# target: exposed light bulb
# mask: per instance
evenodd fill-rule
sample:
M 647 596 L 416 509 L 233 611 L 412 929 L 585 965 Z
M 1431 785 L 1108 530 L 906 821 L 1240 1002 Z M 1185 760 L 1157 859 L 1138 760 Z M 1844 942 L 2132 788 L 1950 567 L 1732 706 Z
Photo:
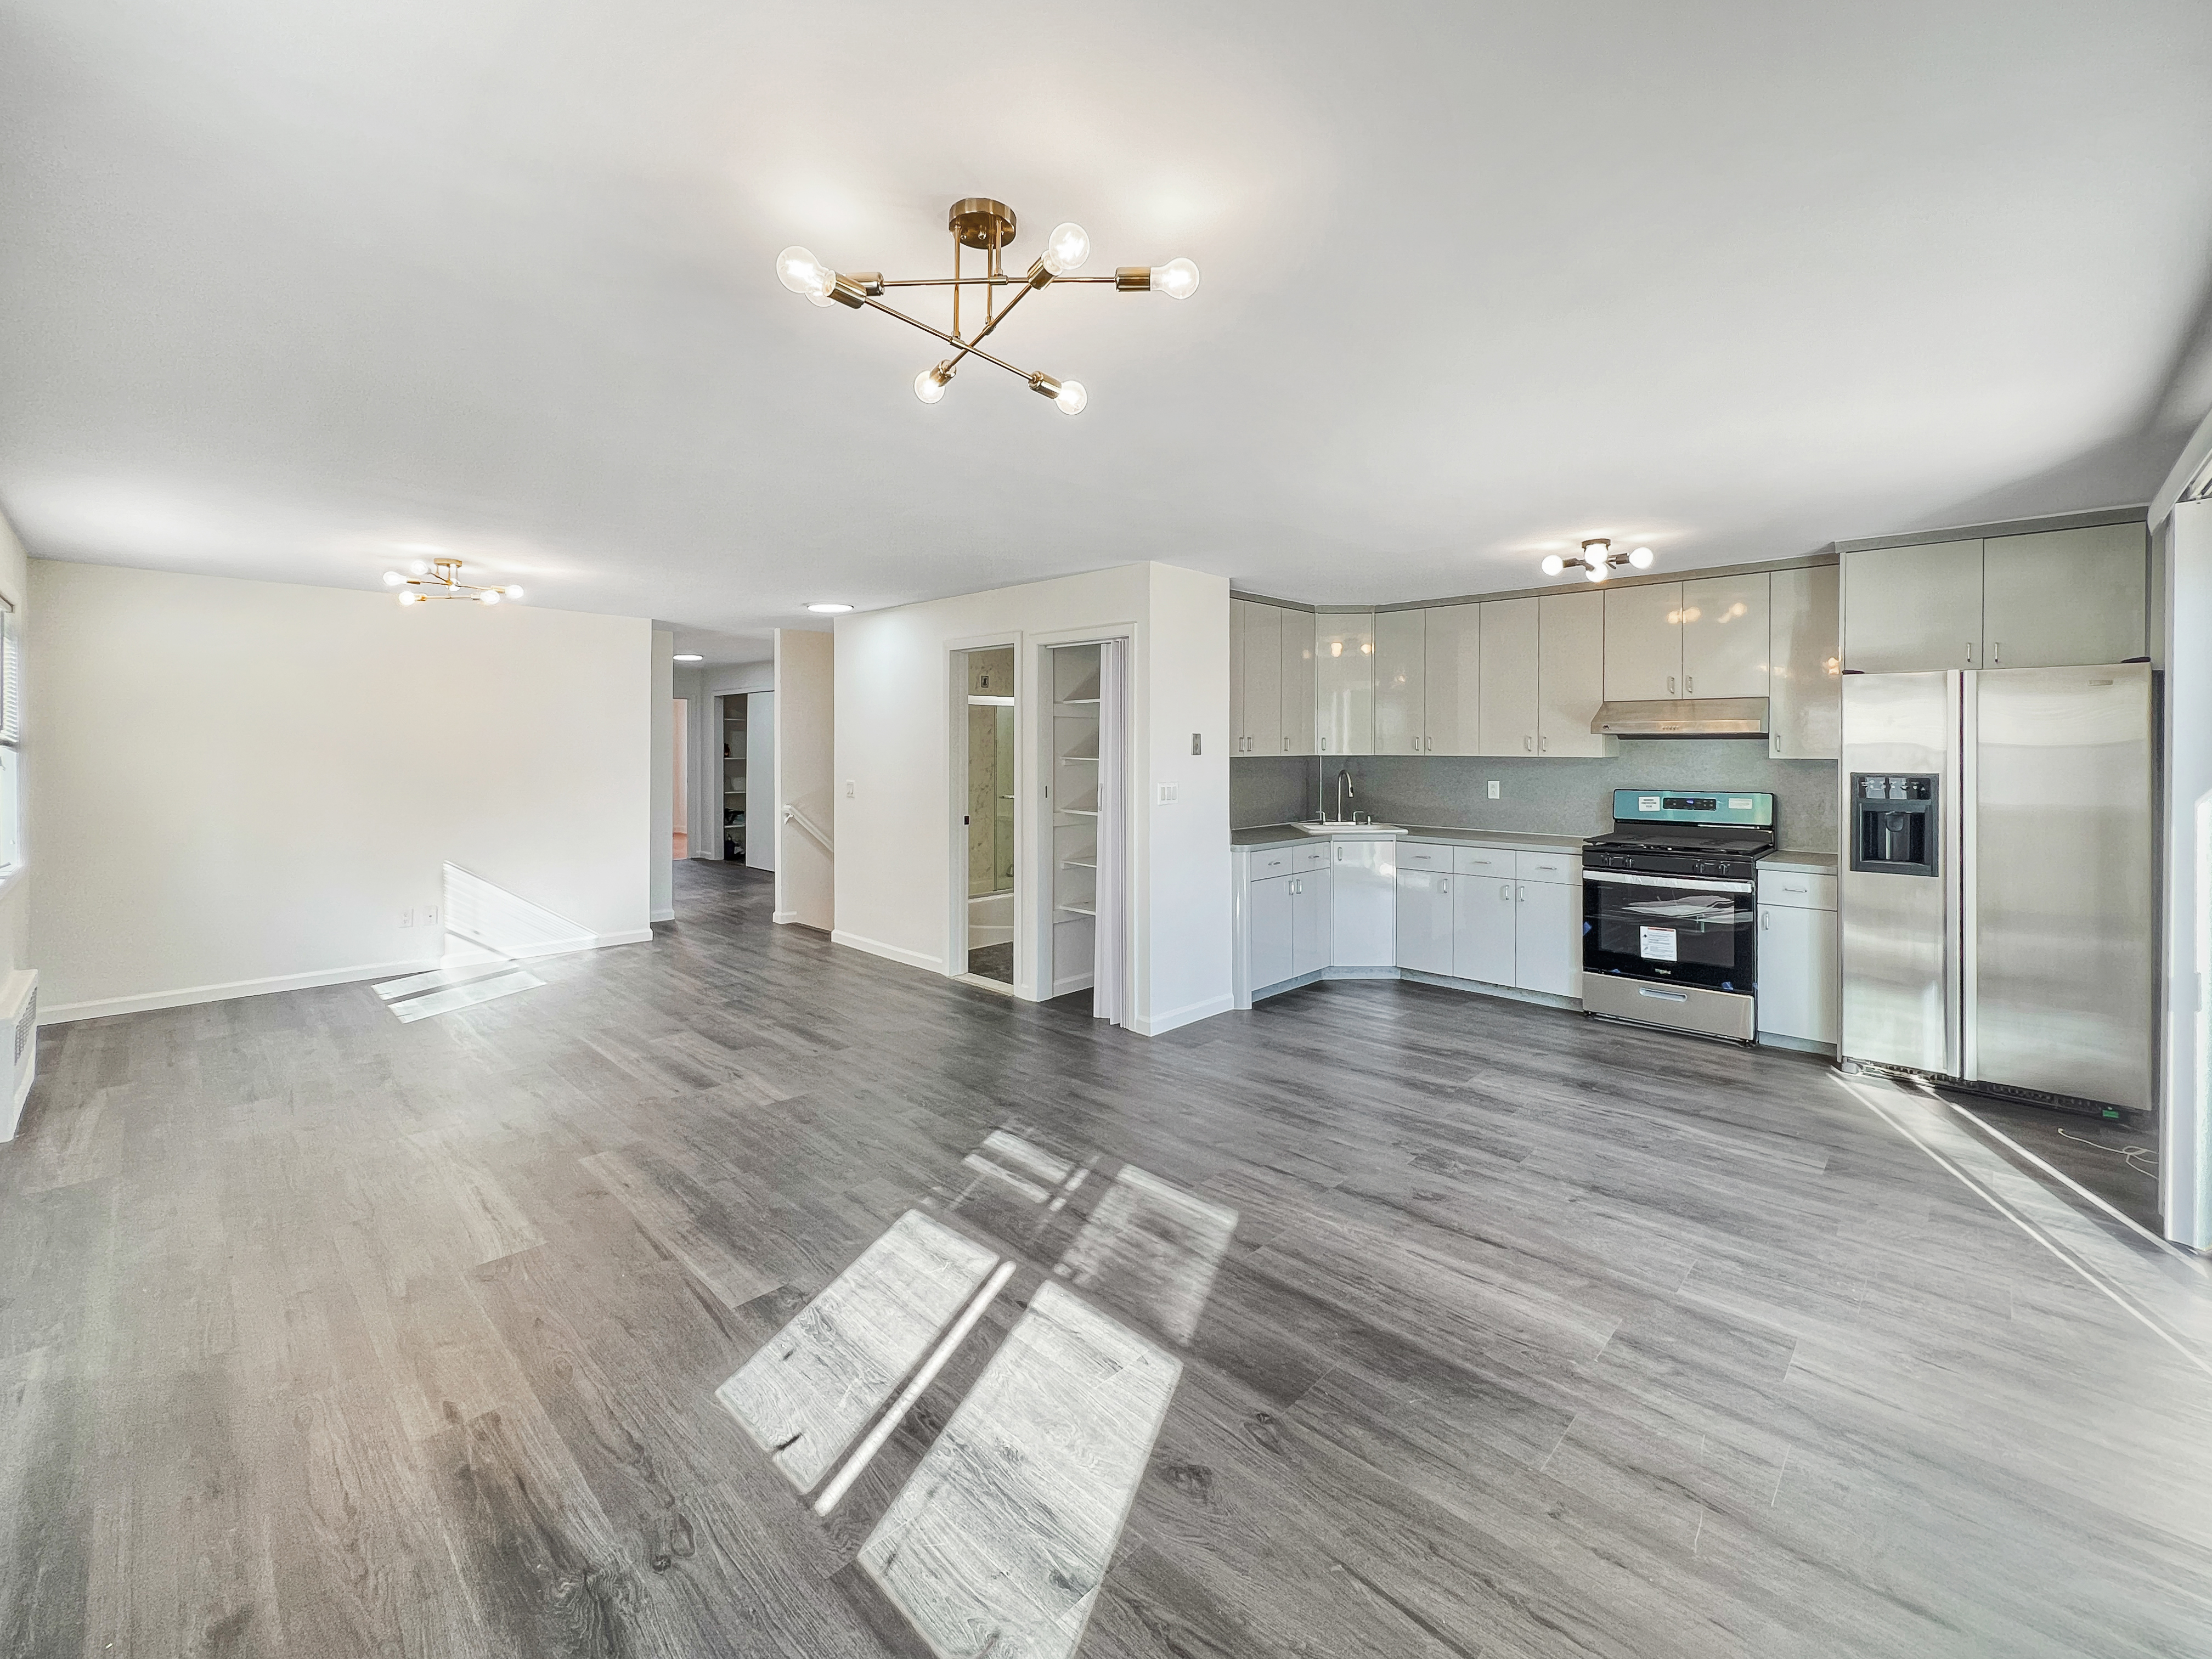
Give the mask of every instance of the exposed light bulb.
M 521 601 L 524 597 L 524 590 L 520 585 L 509 585 L 502 590 L 507 599 L 515 601 Z
M 398 586 L 404 585 L 406 579 L 400 572 L 394 570 L 388 570 L 383 573 L 382 580 L 388 586 Z
M 1648 568 L 1654 563 L 1656 556 L 1648 546 L 1640 546 L 1632 550 L 1628 556 L 1630 565 L 1638 569 Z
M 1331 641 L 1330 651 L 1332 657 L 1340 657 L 1343 650 L 1341 641 Z
M 500 603 L 502 596 L 497 589 L 485 591 L 478 596 L 478 602 L 486 605 L 495 605 Z
M 419 577 L 428 574 L 431 568 L 428 562 L 419 559 L 410 562 L 408 568 L 410 573 L 414 575 Z
M 777 257 L 777 270 L 780 281 L 788 289 L 814 300 L 817 304 L 828 304 L 828 293 L 835 284 L 835 273 L 816 258 L 810 250 L 795 246 L 785 248 Z
M 1054 397 L 1056 405 L 1063 414 L 1073 416 L 1081 413 L 1087 404 L 1087 391 L 1081 382 L 1071 380 L 1062 382 Z
M 933 404 L 943 399 L 948 381 L 939 378 L 939 371 L 935 368 L 927 368 L 917 374 L 914 382 L 914 390 L 918 399 L 927 404 Z
M 1541 562 L 1540 568 L 1542 574 L 1547 576 L 1557 576 L 1562 574 L 1565 568 L 1565 561 L 1559 555 L 1547 555 Z
M 1587 580 L 1593 583 L 1601 583 L 1607 580 L 1610 573 L 1605 556 L 1601 555 L 1592 560 L 1586 573 Z
M 421 599 L 422 596 L 411 589 L 398 593 L 398 602 L 404 606 L 414 605 Z
M 1189 297 L 1200 284 L 1200 274 L 1195 264 L 1187 258 L 1180 258 L 1152 269 L 1151 282 L 1152 290 L 1164 293 L 1178 301 Z
M 1048 238 L 1042 261 L 1047 270 L 1056 276 L 1080 268 L 1091 255 L 1091 242 L 1086 232 L 1079 225 L 1064 222 L 1054 228 Z
M 1363 654 L 1371 654 L 1374 647 L 1371 641 L 1363 641 L 1360 648 Z

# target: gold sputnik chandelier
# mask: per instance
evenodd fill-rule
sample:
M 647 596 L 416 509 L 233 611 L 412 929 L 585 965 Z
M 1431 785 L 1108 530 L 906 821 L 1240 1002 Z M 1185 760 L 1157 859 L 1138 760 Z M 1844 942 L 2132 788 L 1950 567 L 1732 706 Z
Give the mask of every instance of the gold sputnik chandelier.
M 397 570 L 387 570 L 382 578 L 386 586 L 400 589 L 398 599 L 404 607 L 434 599 L 461 599 L 491 605 L 505 601 L 521 601 L 525 591 L 519 586 L 484 586 L 464 582 L 459 579 L 464 562 L 453 558 L 440 557 L 429 562 L 416 560 L 410 566 L 410 575 Z
M 915 393 L 925 404 L 938 403 L 962 363 L 970 356 L 1016 374 L 1069 416 L 1080 413 L 1088 402 L 1083 383 L 1024 369 L 981 349 L 981 344 L 1030 293 L 1056 283 L 1112 283 L 1119 292 L 1159 292 L 1176 299 L 1188 298 L 1200 283 L 1199 268 L 1186 258 L 1163 265 L 1119 267 L 1111 277 L 1073 276 L 1090 257 L 1090 238 L 1079 225 L 1063 222 L 1050 233 L 1044 251 L 1019 275 L 1007 275 L 1002 268 L 1003 252 L 1016 234 L 1013 210 L 989 198 L 969 198 L 953 203 L 947 221 L 955 246 L 951 276 L 887 279 L 879 272 L 841 272 L 826 266 L 805 247 L 787 247 L 777 258 L 777 273 L 784 286 L 817 304 L 874 308 L 927 333 L 953 348 L 952 355 L 915 376 Z M 951 327 L 948 333 L 884 303 L 881 296 L 890 288 L 951 288 Z M 981 286 L 985 321 L 970 334 L 962 333 L 962 290 Z M 963 255 L 969 248 L 986 255 L 982 275 L 964 275 Z M 1018 289 L 1001 307 L 996 301 L 1007 287 Z

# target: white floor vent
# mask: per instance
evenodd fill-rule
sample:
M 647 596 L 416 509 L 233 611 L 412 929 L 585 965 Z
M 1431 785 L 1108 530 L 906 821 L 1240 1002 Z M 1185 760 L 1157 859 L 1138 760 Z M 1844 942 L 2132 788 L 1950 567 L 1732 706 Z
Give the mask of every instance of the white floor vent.
M 38 975 L 35 969 L 20 969 L 0 983 L 0 1019 L 3 1019 L 13 1030 L 12 1089 L 9 1103 L 0 1118 L 4 1118 L 5 1132 L 0 1139 L 13 1139 L 34 1077 L 36 1056 Z

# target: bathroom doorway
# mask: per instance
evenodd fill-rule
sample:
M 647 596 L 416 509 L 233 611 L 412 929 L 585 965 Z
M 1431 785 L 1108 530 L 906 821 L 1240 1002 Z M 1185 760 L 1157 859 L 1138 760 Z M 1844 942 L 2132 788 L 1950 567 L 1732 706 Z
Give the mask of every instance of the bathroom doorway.
M 965 651 L 962 815 L 967 851 L 965 973 L 1011 989 L 1014 982 L 1014 945 L 1017 911 L 1015 832 L 1017 718 L 1014 649 L 1009 647 Z

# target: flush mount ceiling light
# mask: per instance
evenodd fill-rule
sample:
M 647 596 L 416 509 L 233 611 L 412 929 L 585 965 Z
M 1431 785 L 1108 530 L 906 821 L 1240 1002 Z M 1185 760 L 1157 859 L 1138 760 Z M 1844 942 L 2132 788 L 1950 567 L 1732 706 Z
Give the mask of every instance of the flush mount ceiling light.
M 1651 567 L 1656 556 L 1649 547 L 1639 546 L 1626 553 L 1611 552 L 1609 538 L 1596 538 L 1583 540 L 1581 556 L 1547 556 L 1540 563 L 1543 574 L 1556 577 L 1569 569 L 1583 569 L 1588 580 L 1595 583 L 1606 581 L 1613 569 L 1629 566 L 1640 570 Z
M 1024 370 L 981 349 L 981 344 L 1030 293 L 1056 282 L 1114 285 L 1121 292 L 1159 292 L 1176 299 L 1188 298 L 1200 283 L 1198 267 L 1186 258 L 1159 266 L 1120 267 L 1112 276 L 1073 276 L 1091 255 L 1090 238 L 1081 227 L 1065 222 L 1051 231 L 1043 251 L 1020 276 L 1002 270 L 1002 252 L 1016 234 L 1016 217 L 1012 208 L 990 198 L 969 198 L 952 204 L 947 222 L 954 241 L 954 274 L 949 277 L 890 279 L 878 272 L 841 273 L 824 265 L 803 246 L 787 247 L 776 258 L 781 283 L 819 307 L 836 303 L 851 308 L 874 307 L 954 347 L 954 354 L 915 376 L 915 394 L 926 404 L 939 403 L 962 362 L 970 355 L 1019 376 L 1068 416 L 1080 413 L 1088 402 L 1082 383 Z M 948 333 L 884 303 L 880 296 L 890 288 L 951 288 L 951 329 Z M 962 289 L 977 285 L 984 289 L 985 324 L 964 336 L 961 325 Z M 963 276 L 963 249 L 981 250 L 986 254 L 984 273 L 973 278 Z M 998 293 L 1009 286 L 1018 289 L 1002 308 L 996 304 Z
M 678 663 L 699 663 L 704 660 L 703 654 L 694 653 L 675 653 L 672 657 L 672 660 Z
M 854 608 L 851 605 L 839 602 L 811 603 L 805 607 L 809 611 L 822 614 L 840 614 L 850 611 Z
M 383 574 L 385 585 L 402 590 L 398 597 L 403 607 L 434 599 L 462 599 L 489 605 L 523 599 L 525 591 L 518 585 L 485 586 L 463 582 L 459 579 L 464 562 L 457 559 L 441 557 L 430 561 L 415 560 L 409 568 L 410 575 L 392 569 Z

